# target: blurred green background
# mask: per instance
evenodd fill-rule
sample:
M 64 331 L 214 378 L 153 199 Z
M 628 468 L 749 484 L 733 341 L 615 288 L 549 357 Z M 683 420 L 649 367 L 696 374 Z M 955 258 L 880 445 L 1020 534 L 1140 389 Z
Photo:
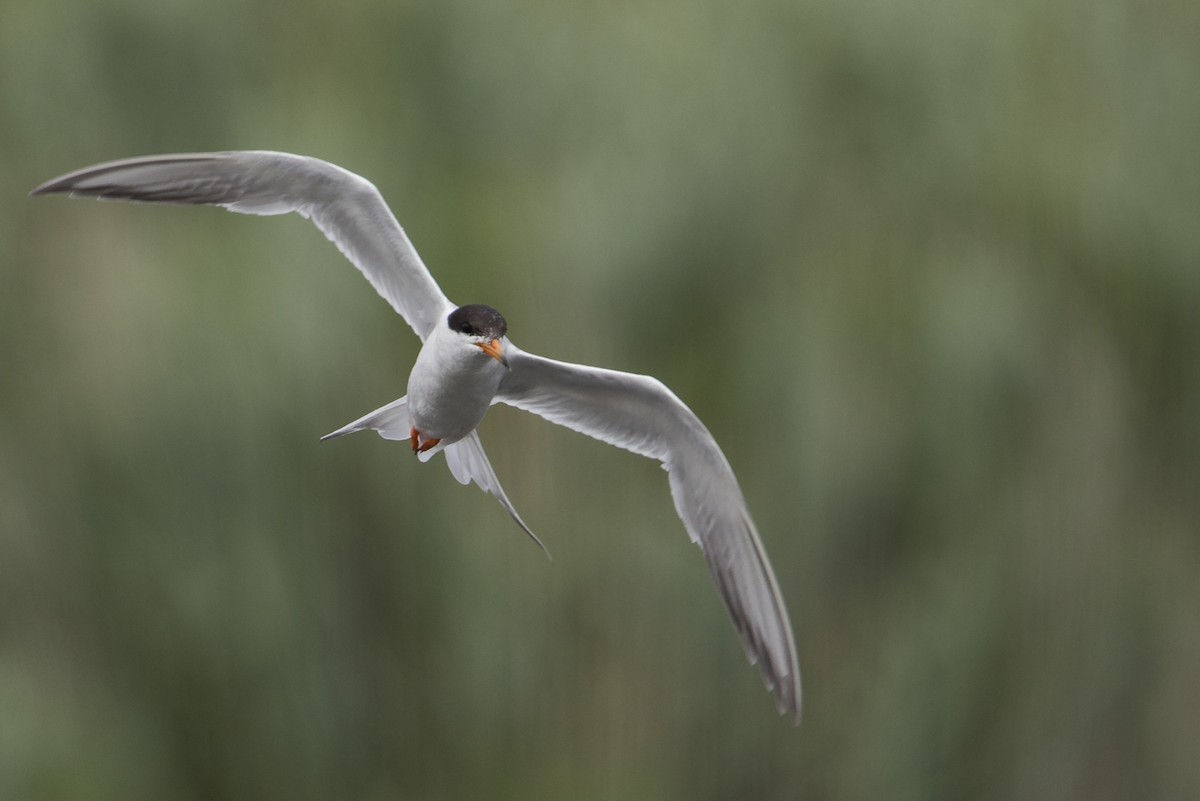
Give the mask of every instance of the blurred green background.
M 1194 799 L 1200 788 L 1200 4 L 1176 2 L 606 1 L 602 3 L 159 0 L 0 0 L 0 799 Z M 499 406 L 481 431 L 507 492 L 556 557 L 546 561 L 490 498 L 370 434 L 322 444 L 316 438 L 403 393 L 417 338 L 305 220 L 25 197 L 42 180 L 97 161 L 157 152 L 278 148 L 323 157 L 375 181 L 452 299 L 501 308 L 517 343 L 540 354 L 658 375 L 706 420 L 738 473 L 789 603 L 805 677 L 805 722 L 797 729 L 776 714 L 675 514 L 659 466 Z

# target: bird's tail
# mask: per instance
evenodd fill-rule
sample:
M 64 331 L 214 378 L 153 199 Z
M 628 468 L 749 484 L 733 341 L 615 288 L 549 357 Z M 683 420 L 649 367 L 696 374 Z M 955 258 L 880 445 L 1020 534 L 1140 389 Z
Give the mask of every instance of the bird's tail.
M 523 520 L 505 493 L 484 451 L 477 432 L 473 430 L 468 436 L 456 442 L 439 445 L 418 455 L 423 463 L 444 449 L 448 467 L 456 479 L 464 485 L 473 482 L 486 492 L 494 495 L 514 520 L 543 551 L 550 555 L 544 545 Z M 412 422 L 407 406 L 407 397 L 402 397 L 322 437 L 323 441 L 364 430 L 374 430 L 382 437 L 389 440 L 408 442 L 411 436 Z
M 457 481 L 465 485 L 473 481 L 484 491 L 494 495 L 514 520 L 549 557 L 549 552 L 541 541 L 526 524 L 507 497 L 484 451 L 477 431 L 472 431 L 468 436 L 447 446 L 445 450 L 447 464 Z
M 399 441 L 408 441 L 411 436 L 412 422 L 407 407 L 407 396 L 398 399 L 322 437 L 322 441 L 369 429 L 374 430 L 385 439 Z

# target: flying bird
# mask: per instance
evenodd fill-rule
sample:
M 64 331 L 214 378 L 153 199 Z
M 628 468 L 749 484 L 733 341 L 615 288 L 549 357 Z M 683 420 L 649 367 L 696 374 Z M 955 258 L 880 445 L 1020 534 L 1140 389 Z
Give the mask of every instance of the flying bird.
M 777 581 L 727 458 L 701 420 L 660 381 L 652 377 L 552 360 L 525 352 L 508 339 L 505 317 L 489 305 L 454 305 L 441 290 L 375 186 L 363 177 L 318 159 L 266 150 L 150 156 L 98 164 L 58 177 L 34 189 L 32 195 L 57 194 L 152 203 L 214 205 L 249 215 L 275 215 L 296 212 L 312 221 L 358 269 L 424 342 L 408 379 L 406 395 L 325 436 L 323 440 L 369 429 L 388 439 L 408 442 L 423 463 L 442 451 L 453 476 L 464 485 L 472 482 L 496 497 L 521 528 L 540 545 L 503 490 L 483 450 L 477 428 L 492 403 L 505 403 L 615 446 L 659 461 L 667 472 L 675 508 L 692 540 L 700 547 L 751 663 L 757 664 L 782 713 L 799 723 L 801 708 L 800 674 L 791 627 Z

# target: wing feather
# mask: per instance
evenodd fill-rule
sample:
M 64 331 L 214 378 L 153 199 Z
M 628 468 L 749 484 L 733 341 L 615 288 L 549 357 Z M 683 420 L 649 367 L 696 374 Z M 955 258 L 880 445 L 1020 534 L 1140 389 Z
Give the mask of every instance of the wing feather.
M 64 193 L 68 195 L 153 203 L 217 205 L 243 214 L 272 215 L 296 212 L 310 219 L 365 276 L 378 293 L 406 320 L 422 340 L 452 307 L 376 188 L 364 178 L 332 164 L 313 158 L 267 151 L 236 151 L 232 152 L 163 155 L 122 160 L 87 167 L 39 185 L 32 194 Z
M 674 505 L 692 540 L 702 549 L 717 589 L 731 616 L 750 661 L 759 666 L 767 686 L 775 695 L 780 709 L 799 722 L 801 705 L 800 673 L 791 627 L 778 584 L 731 467 L 710 433 L 693 412 L 656 378 L 560 362 L 525 353 L 510 343 L 506 350 L 510 366 L 496 399 L 586 435 L 661 462 L 667 470 Z

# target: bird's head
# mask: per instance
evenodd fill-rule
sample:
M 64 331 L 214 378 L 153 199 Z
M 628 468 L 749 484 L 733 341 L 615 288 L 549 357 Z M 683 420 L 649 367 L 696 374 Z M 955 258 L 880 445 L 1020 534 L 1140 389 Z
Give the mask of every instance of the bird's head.
M 507 330 L 507 325 L 503 316 L 494 308 L 480 304 L 469 304 L 456 309 L 447 317 L 447 324 L 450 330 L 470 344 L 508 368 L 508 363 L 504 351 L 503 339 Z

